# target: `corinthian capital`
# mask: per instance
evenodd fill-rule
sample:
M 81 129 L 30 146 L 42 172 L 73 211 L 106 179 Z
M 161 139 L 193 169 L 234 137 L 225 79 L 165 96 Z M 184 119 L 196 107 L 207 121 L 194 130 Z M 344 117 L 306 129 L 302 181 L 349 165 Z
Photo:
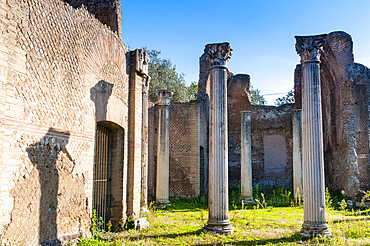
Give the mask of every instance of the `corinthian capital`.
M 231 57 L 231 52 L 232 50 L 229 43 L 225 42 L 225 43 L 206 44 L 204 51 L 207 55 L 207 59 L 209 59 L 211 64 L 211 66 L 218 65 L 226 66 L 227 62 Z
M 158 98 L 157 104 L 160 105 L 169 105 L 170 103 L 170 99 L 172 98 L 173 92 L 170 90 L 156 90 L 157 100 Z
M 303 36 L 295 36 L 296 40 L 296 44 L 295 47 L 297 52 L 300 56 L 301 58 L 301 62 L 314 61 L 319 61 L 321 49 L 327 35 L 325 34 L 321 34 L 323 35 Z
M 148 65 L 150 61 L 150 57 L 149 56 L 144 50 L 140 49 L 137 49 L 133 52 L 135 52 L 135 67 L 136 71 L 143 75 L 148 75 Z

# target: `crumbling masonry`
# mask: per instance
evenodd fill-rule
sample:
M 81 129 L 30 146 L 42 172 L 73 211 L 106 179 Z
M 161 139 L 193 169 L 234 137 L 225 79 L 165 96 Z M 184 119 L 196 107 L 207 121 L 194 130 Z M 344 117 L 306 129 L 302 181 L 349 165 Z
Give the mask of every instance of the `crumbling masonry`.
M 97 210 L 97 215 L 117 227 L 127 216 L 140 217 L 142 149 L 142 88 L 147 79 L 147 58 L 142 50 L 129 51 L 120 39 L 121 21 L 120 1 L 102 1 L 20 0 L 0 0 L 0 140 L 0 236 L 3 244 L 32 245 L 70 241 L 84 234 L 89 234 L 93 209 Z
M 121 20 L 120 0 L 99 1 L 71 0 L 0 0 L 0 231 L 2 244 L 34 245 L 72 241 L 77 237 L 89 233 L 93 210 L 106 221 L 110 220 L 115 227 L 129 216 L 139 218 L 147 203 L 145 191 L 155 196 L 158 126 L 158 107 L 148 103 L 148 116 L 142 114 L 146 111 L 145 98 L 149 80 L 147 68 L 148 58 L 142 50 L 130 51 L 120 40 Z M 362 190 L 370 190 L 369 145 L 370 72 L 368 68 L 354 62 L 351 36 L 343 32 L 332 32 L 325 37 L 320 60 L 320 72 L 323 124 L 323 141 L 325 172 L 325 184 L 331 188 L 344 190 L 353 198 Z M 239 187 L 241 168 L 241 111 L 250 111 L 252 176 L 254 185 L 292 187 L 293 154 L 292 110 L 302 108 L 302 67 L 297 65 L 294 76 L 295 103 L 277 107 L 250 104 L 250 76 L 246 74 L 233 74 L 225 69 L 227 81 L 228 163 L 229 186 Z M 199 92 L 197 100 L 184 103 L 172 103 L 169 107 L 169 196 L 194 196 L 208 192 L 209 148 L 210 64 L 204 53 L 200 58 Z
M 332 32 L 327 35 L 324 41 L 320 61 L 320 71 L 323 125 L 323 140 L 325 171 L 325 183 L 329 188 L 343 190 L 354 199 L 363 190 L 368 190 L 370 186 L 369 174 L 369 139 L 370 73 L 368 68 L 360 64 L 354 63 L 353 52 L 353 44 L 350 35 L 344 32 Z M 234 75 L 228 71 L 227 101 L 228 105 L 228 147 L 229 187 L 240 187 L 241 159 L 241 111 L 251 111 L 251 148 L 253 185 L 268 186 L 282 186 L 293 189 L 293 128 L 292 123 L 294 110 L 302 108 L 301 87 L 302 76 L 301 65 L 297 65 L 294 74 L 295 104 L 286 104 L 280 107 L 259 105 L 252 105 L 250 99 L 250 76 L 246 74 L 240 74 Z M 209 143 L 208 138 L 210 85 L 209 62 L 204 54 L 199 58 L 200 69 L 197 100 L 189 103 L 173 103 L 170 107 L 170 135 L 182 133 L 181 141 L 171 143 L 170 156 L 170 196 L 196 196 L 200 193 L 208 193 L 208 163 Z M 154 175 L 155 168 L 149 168 L 149 178 Z M 183 180 L 181 187 L 175 181 L 179 179 Z M 191 170 L 193 171 L 171 172 L 171 170 Z M 149 189 L 149 194 L 155 194 L 155 189 Z M 154 129 L 149 133 L 155 132 L 156 126 L 152 124 Z M 149 165 L 155 166 L 150 158 Z M 178 149 L 182 149 L 181 153 L 173 151 Z M 198 151 L 193 149 L 198 145 Z M 185 148 L 182 146 L 194 146 Z M 193 113 L 189 114 L 190 108 Z M 155 108 L 150 112 L 155 112 Z M 176 186 L 176 190 L 171 189 Z

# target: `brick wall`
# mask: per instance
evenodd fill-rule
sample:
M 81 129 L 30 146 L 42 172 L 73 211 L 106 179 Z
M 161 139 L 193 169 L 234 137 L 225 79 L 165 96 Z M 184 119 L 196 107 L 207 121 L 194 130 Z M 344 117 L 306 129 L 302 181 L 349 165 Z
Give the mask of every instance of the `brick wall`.
M 241 111 L 245 111 L 250 110 L 251 103 L 250 100 L 250 76 L 246 74 L 239 74 L 229 78 L 228 81 L 227 101 L 228 107 L 228 164 L 229 182 L 230 186 L 238 187 L 240 184 L 240 169 L 241 155 L 240 151 L 241 133 Z
M 189 103 L 174 103 L 170 105 L 170 135 L 169 139 L 170 165 L 170 177 L 169 192 L 171 196 L 199 196 L 199 154 L 198 131 L 198 117 L 199 111 L 197 102 L 191 102 Z
M 199 116 L 199 107 L 197 102 L 191 102 L 187 103 L 171 103 L 169 107 L 169 147 L 169 163 L 170 167 L 169 194 L 171 196 L 196 196 L 200 193 L 199 176 L 199 142 L 198 138 Z M 151 107 L 149 113 L 149 172 L 148 177 L 149 183 L 149 195 L 151 196 L 155 195 L 156 175 L 156 171 L 155 167 L 157 162 L 156 157 L 156 149 L 158 116 L 156 107 Z
M 0 54 L 0 136 L 2 140 L 0 145 L 0 234 L 5 243 L 18 243 L 24 245 L 36 245 L 40 242 L 57 238 L 62 240 L 67 235 L 77 236 L 83 233 L 89 233 L 93 191 L 95 128 L 97 121 L 108 121 L 117 127 L 116 142 L 113 160 L 113 169 L 123 176 L 115 178 L 119 183 L 112 187 L 113 206 L 119 210 L 115 219 L 116 223 L 125 216 L 127 172 L 127 146 L 128 112 L 129 61 L 127 56 L 128 50 L 117 35 L 105 27 L 84 8 L 74 8 L 59 0 L 30 1 L 14 0 L 0 0 Z M 117 149 L 122 153 L 119 157 Z
M 90 13 L 94 15 L 100 22 L 110 27 L 112 31 L 116 32 L 120 37 L 121 35 L 122 20 L 121 16 L 122 14 L 121 10 L 120 1 L 116 0 L 104 0 L 106 1 L 98 0 L 62 0 L 68 3 L 72 6 L 76 8 L 80 7 L 84 5 Z
M 287 104 L 279 107 L 256 105 L 251 105 L 251 129 L 252 133 L 251 137 L 252 141 L 252 169 L 253 183 L 262 186 L 283 186 L 286 188 L 292 188 L 292 177 L 293 157 L 292 148 L 293 150 L 292 127 L 292 110 L 295 104 Z M 273 146 L 277 144 L 281 145 L 278 148 Z M 267 156 L 270 160 L 264 160 Z M 269 150 L 269 154 L 265 152 Z M 276 168 L 276 172 L 272 171 Z M 274 156 L 273 160 L 270 159 Z

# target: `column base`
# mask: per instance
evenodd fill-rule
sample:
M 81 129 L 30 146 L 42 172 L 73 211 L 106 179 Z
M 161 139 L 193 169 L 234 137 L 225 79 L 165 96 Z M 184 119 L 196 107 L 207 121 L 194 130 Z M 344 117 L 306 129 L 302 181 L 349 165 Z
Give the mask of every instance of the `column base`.
M 158 208 L 163 209 L 163 208 L 168 206 L 170 205 L 170 201 L 168 200 L 158 200 L 160 201 L 156 201 L 156 203 L 154 205 L 155 208 Z
M 330 237 L 332 236 L 331 232 L 330 232 L 327 224 L 320 224 L 322 225 L 313 224 L 303 223 L 302 228 L 299 233 L 303 236 L 308 237 L 314 237 L 318 235 L 326 236 Z
M 137 230 L 141 230 L 145 228 L 148 228 L 149 226 L 149 222 L 148 222 L 146 217 L 141 217 L 143 218 L 136 219 L 135 222 L 135 229 Z
M 229 220 L 224 220 L 226 221 L 216 221 L 212 222 L 208 221 L 206 226 L 204 229 L 204 230 L 206 233 L 215 234 L 230 235 L 234 232 L 234 228 Z
M 248 197 L 243 197 L 244 204 L 247 205 L 251 205 L 255 204 L 255 202 L 252 196 Z

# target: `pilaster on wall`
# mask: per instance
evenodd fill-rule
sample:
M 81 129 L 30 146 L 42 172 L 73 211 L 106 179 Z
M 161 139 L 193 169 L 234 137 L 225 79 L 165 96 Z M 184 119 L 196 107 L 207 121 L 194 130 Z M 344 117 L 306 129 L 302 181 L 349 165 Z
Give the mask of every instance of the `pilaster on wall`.
M 129 91 L 129 133 L 128 174 L 128 215 L 134 218 L 138 218 L 140 213 L 141 178 L 142 132 L 142 88 L 146 78 L 148 69 L 149 57 L 142 49 L 137 49 L 130 52 L 131 64 Z

